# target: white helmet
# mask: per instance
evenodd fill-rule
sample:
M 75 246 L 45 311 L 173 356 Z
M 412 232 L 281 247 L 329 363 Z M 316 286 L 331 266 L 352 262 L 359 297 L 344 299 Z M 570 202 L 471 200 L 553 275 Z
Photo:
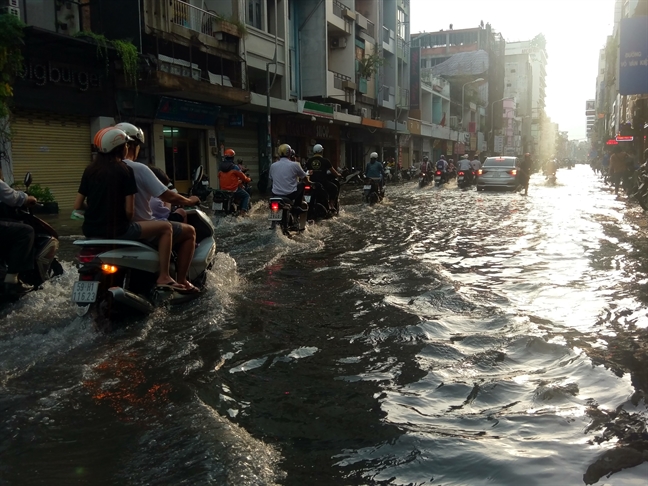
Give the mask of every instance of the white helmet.
M 370 159 L 376 159 L 378 158 L 378 154 L 376 152 L 372 152 L 370 155 Z
M 114 127 L 108 127 L 98 131 L 94 138 L 94 144 L 101 153 L 108 153 L 119 147 L 124 145 L 128 142 L 130 142 L 134 140 L 122 130 Z
M 125 132 L 129 136 L 135 140 L 139 143 L 143 145 L 145 143 L 145 139 L 143 130 L 136 126 L 125 122 L 121 122 L 123 123 L 116 124 L 115 127 Z
M 315 146 L 314 144 L 313 151 L 315 153 L 322 153 L 323 151 L 323 146 L 320 144 L 316 144 Z

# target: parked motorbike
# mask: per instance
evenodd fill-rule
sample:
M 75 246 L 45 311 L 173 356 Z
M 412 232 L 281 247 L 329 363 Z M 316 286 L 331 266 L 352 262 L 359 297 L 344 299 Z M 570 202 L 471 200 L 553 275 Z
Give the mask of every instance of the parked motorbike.
M 363 187 L 363 192 L 365 201 L 372 205 L 378 202 L 381 202 L 384 196 L 384 187 L 382 190 L 380 187 L 380 179 L 366 178 Z
M 351 169 L 345 167 L 341 169 L 340 174 L 347 184 L 359 184 L 363 183 L 363 179 L 360 175 L 362 172 L 354 167 L 349 168 Z
M 648 210 L 648 162 L 645 162 L 634 172 L 629 185 L 631 189 L 628 192 L 631 198 L 635 199 L 644 210 Z
M 296 206 L 291 199 L 284 197 L 274 196 L 269 199 L 269 214 L 268 219 L 271 223 L 271 230 L 279 225 L 284 235 L 291 238 L 291 232 L 296 232 L 301 233 L 306 229 L 308 210 L 308 205 L 305 201 Z
M 32 253 L 34 262 L 32 270 L 19 273 L 19 279 L 23 282 L 33 286 L 35 290 L 39 289 L 44 282 L 63 273 L 63 267 L 56 258 L 56 254 L 59 247 L 58 233 L 48 223 L 33 215 L 31 210 L 27 208 L 12 208 L 0 203 L 0 219 L 23 223 L 31 226 L 34 230 L 35 236 Z M 6 257 L 0 253 L 0 281 L 4 281 L 7 270 Z M 0 286 L 0 302 L 14 301 L 20 297 L 4 295 L 4 290 Z M 28 172 L 23 180 L 27 193 L 32 182 L 32 175 Z
M 184 303 L 194 299 L 201 294 L 195 293 L 181 293 L 168 288 L 162 288 L 155 285 L 159 266 L 159 257 L 157 249 L 141 241 L 104 239 L 84 239 L 73 242 L 80 248 L 77 258 L 79 265 L 79 279 L 73 286 L 72 299 L 78 306 L 79 315 L 90 313 L 98 329 L 102 331 L 112 330 L 123 318 L 134 315 L 145 315 L 153 312 L 156 307 L 167 303 L 173 305 Z M 195 228 L 197 246 L 189 269 L 188 280 L 198 288 L 204 287 L 208 270 L 213 267 L 216 251 L 213 223 L 201 209 L 186 208 L 187 222 Z M 170 271 L 173 277 L 176 269 L 176 258 L 172 255 Z M 197 171 L 198 179 L 202 176 L 202 171 Z

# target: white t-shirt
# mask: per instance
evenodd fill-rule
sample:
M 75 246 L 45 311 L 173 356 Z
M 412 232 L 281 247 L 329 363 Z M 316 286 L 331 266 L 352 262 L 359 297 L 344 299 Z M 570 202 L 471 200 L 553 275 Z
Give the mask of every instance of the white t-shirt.
M 480 169 L 481 167 L 481 162 L 477 159 L 475 159 L 470 162 L 470 163 L 473 169 L 474 170 L 476 171 Z
M 135 195 L 134 204 L 134 221 L 148 221 L 154 219 L 152 213 L 149 201 L 151 197 L 158 197 L 168 190 L 166 186 L 158 179 L 148 166 L 144 164 L 125 159 L 124 162 L 133 169 L 134 174 L 138 191 Z
M 270 166 L 269 177 L 272 181 L 272 193 L 279 196 L 284 196 L 292 193 L 297 190 L 298 180 L 307 176 L 308 174 L 301 168 L 300 164 L 292 161 L 285 157 L 284 156 Z
M 464 171 L 473 169 L 472 168 L 471 161 L 467 159 L 460 159 L 460 161 L 458 163 L 458 169 Z

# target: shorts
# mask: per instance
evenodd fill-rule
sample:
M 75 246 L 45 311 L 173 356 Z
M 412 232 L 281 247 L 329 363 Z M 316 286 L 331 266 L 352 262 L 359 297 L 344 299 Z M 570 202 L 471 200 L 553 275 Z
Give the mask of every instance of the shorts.
M 170 213 L 167 219 L 171 222 L 175 222 L 182 223 L 184 220 L 183 216 L 177 213 L 173 212 L 174 213 Z M 175 234 L 175 230 L 174 228 L 174 232 Z
M 137 240 L 141 239 L 142 230 L 140 224 L 136 222 L 131 222 L 129 225 L 127 230 L 123 234 L 116 237 L 116 239 L 129 240 Z

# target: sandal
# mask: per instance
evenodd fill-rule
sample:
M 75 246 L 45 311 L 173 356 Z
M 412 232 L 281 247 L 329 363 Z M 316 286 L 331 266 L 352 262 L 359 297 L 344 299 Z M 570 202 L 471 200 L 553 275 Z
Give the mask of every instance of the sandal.
M 182 291 L 178 291 L 181 293 L 187 294 L 196 293 L 201 293 L 201 291 L 199 288 L 188 282 L 188 284 L 184 286 Z
M 158 290 L 168 290 L 180 292 L 186 290 L 184 286 L 174 281 L 171 281 L 165 284 L 156 284 L 155 289 Z

